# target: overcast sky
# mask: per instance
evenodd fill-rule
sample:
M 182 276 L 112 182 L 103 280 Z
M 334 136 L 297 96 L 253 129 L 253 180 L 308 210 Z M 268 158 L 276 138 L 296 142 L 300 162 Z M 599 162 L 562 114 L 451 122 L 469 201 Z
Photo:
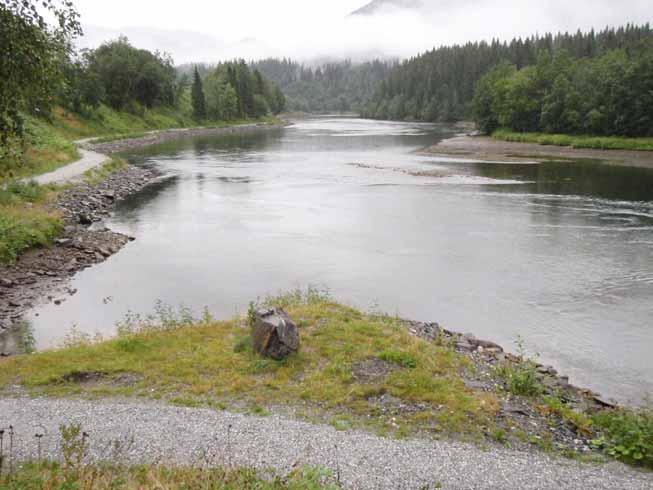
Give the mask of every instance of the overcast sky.
M 272 56 L 287 56 L 304 60 L 326 57 L 348 57 L 359 58 L 379 55 L 406 57 L 439 45 L 498 37 L 504 39 L 540 32 L 597 28 L 630 22 L 641 23 L 653 21 L 652 0 L 424 0 L 424 8 L 417 10 L 386 9 L 371 17 L 348 17 L 349 13 L 369 2 L 362 0 L 183 0 L 76 0 L 75 4 L 81 15 L 86 35 L 79 43 L 85 47 L 94 47 L 103 41 L 125 33 L 136 46 L 170 52 L 177 63 L 207 61 L 238 57 L 250 59 Z

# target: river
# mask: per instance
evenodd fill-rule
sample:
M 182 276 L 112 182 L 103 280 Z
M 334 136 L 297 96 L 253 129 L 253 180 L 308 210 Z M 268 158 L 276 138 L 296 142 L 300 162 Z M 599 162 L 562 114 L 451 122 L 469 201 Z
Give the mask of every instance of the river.
M 198 312 L 207 307 L 219 319 L 244 311 L 250 301 L 267 294 L 310 285 L 328 288 L 334 297 L 364 309 L 379 310 L 411 319 L 436 321 L 453 330 L 472 333 L 514 350 L 514 341 L 521 336 L 529 353 L 538 353 L 542 362 L 553 364 L 576 385 L 588 387 L 621 401 L 640 402 L 653 388 L 653 170 L 622 167 L 586 161 L 533 164 L 487 163 L 423 155 L 417 151 L 455 133 L 452 127 L 425 124 L 370 121 L 350 118 L 323 117 L 298 120 L 292 127 L 239 136 L 205 137 L 171 142 L 128 154 L 133 164 L 158 166 L 168 177 L 121 203 L 107 225 L 137 239 L 106 262 L 75 275 L 72 286 L 79 292 L 60 305 L 47 304 L 30 313 L 38 348 L 57 346 L 71 328 L 109 336 L 128 311 L 148 314 L 159 300 L 171 305 L 183 304 Z

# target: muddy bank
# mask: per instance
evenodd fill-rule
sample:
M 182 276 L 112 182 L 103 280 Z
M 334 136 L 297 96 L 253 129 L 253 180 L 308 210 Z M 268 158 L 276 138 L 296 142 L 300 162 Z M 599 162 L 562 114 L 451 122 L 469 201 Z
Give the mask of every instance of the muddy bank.
M 442 155 L 486 161 L 491 161 L 522 163 L 540 163 L 555 159 L 585 159 L 598 160 L 608 164 L 646 168 L 653 168 L 653 152 L 642 151 L 578 149 L 529 143 L 508 142 L 494 139 L 489 137 L 464 135 L 446 139 L 422 152 L 433 155 Z
M 96 142 L 92 139 L 80 142 L 81 146 L 94 151 L 107 154 L 127 151 L 182 138 L 205 136 L 237 134 L 245 134 L 263 130 L 280 129 L 291 123 L 282 122 L 277 124 L 257 123 L 215 128 L 186 128 L 165 130 L 149 132 L 142 136 L 134 138 L 128 138 L 107 142 Z

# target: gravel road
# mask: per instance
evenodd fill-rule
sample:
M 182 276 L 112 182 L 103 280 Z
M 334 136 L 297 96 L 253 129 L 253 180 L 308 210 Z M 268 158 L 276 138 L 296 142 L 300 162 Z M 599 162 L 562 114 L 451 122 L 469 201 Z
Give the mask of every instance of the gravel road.
M 282 473 L 294 466 L 315 465 L 326 466 L 339 473 L 345 489 L 417 489 L 437 484 L 446 489 L 653 489 L 653 473 L 640 472 L 615 462 L 607 464 L 586 464 L 564 459 L 555 459 L 540 453 L 527 453 L 495 448 L 484 450 L 472 445 L 454 442 L 413 440 L 391 440 L 356 431 L 340 432 L 329 426 L 315 425 L 275 415 L 260 417 L 201 409 L 173 407 L 151 402 L 94 401 L 9 398 L 0 400 L 0 427 L 15 426 L 14 454 L 20 460 L 37 455 L 36 433 L 42 431 L 46 434 L 42 439 L 42 456 L 54 458 L 58 455 L 58 428 L 60 424 L 79 423 L 90 436 L 90 453 L 93 458 L 117 460 L 124 463 L 171 462 L 182 464 L 197 464 L 208 462 L 217 465 L 253 466 L 259 468 L 275 468 Z
M 82 158 L 72 163 L 59 168 L 51 172 L 24 179 L 26 181 L 34 181 L 41 185 L 56 183 L 61 183 L 75 180 L 83 175 L 87 171 L 93 168 L 98 167 L 109 159 L 106 155 L 80 148 L 77 148 Z

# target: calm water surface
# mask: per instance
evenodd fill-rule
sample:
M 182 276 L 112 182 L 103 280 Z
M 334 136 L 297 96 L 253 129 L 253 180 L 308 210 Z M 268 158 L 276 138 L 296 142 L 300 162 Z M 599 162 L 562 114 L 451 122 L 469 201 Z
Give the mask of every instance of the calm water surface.
M 519 334 L 530 349 L 571 377 L 571 381 L 624 401 L 638 401 L 653 388 L 653 171 L 583 162 L 554 162 L 538 165 L 488 163 L 423 156 L 414 152 L 452 133 L 450 129 L 432 125 L 333 118 L 299 120 L 293 127 L 254 135 L 192 139 L 165 144 L 129 156 L 133 162 L 160 167 L 170 177 L 122 203 L 107 225 L 138 238 L 104 263 L 76 275 L 72 286 L 80 291 L 60 306 L 46 305 L 31 314 L 39 347 L 57 345 L 74 324 L 81 330 L 109 335 L 127 311 L 150 313 L 158 299 L 173 305 L 182 303 L 198 311 L 205 306 L 223 319 L 245 309 L 250 299 L 308 284 L 328 287 L 334 296 L 363 308 L 373 307 L 414 319 L 435 320 L 452 329 L 467 332 L 511 346 Z

